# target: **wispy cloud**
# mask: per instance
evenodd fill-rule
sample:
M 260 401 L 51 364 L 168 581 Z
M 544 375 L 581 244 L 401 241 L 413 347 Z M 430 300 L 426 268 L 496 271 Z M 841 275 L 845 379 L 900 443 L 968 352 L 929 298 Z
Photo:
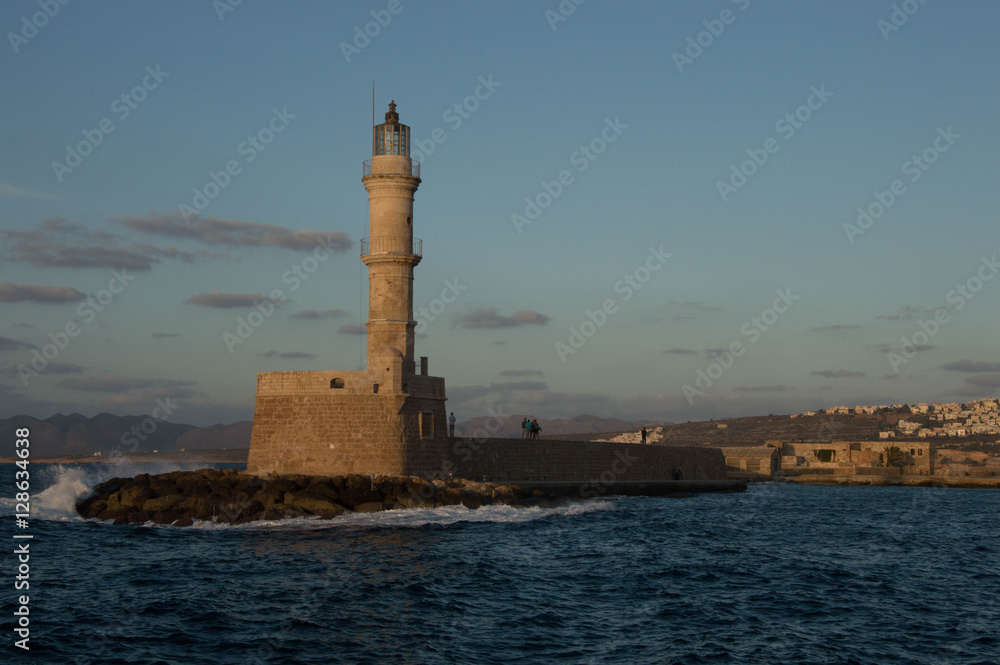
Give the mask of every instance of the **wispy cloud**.
M 56 199 L 56 196 L 50 194 L 37 192 L 17 187 L 6 182 L 0 181 L 0 196 L 15 198 L 40 199 Z
M 903 306 L 896 313 L 887 315 L 881 315 L 877 318 L 888 320 L 911 320 L 919 316 L 932 315 L 939 310 L 948 308 L 938 307 L 925 307 Z
M 662 352 L 666 354 L 681 355 L 692 355 L 698 353 L 693 349 L 677 347 L 673 347 Z
M 251 307 L 265 299 L 260 293 L 254 294 L 236 294 L 220 292 L 209 292 L 192 296 L 187 299 L 185 303 L 215 308 L 228 308 Z
M 515 327 L 526 325 L 547 325 L 551 317 L 531 310 L 519 310 L 508 316 L 500 315 L 498 308 L 486 308 L 484 309 L 475 309 L 457 318 L 455 324 L 467 329 L 477 329 L 484 328 L 489 329 Z
M 97 377 L 90 376 L 66 379 L 56 384 L 60 387 L 73 390 L 107 393 L 114 393 L 154 387 L 169 388 L 176 388 L 195 385 L 195 381 L 182 381 L 159 379 L 127 377 L 116 375 L 108 375 Z
M 783 392 L 787 390 L 786 386 L 779 384 L 778 385 L 766 386 L 768 385 L 760 386 L 737 386 L 732 389 L 735 392 Z
M 841 370 L 819 370 L 810 372 L 811 375 L 819 376 L 829 378 L 839 378 L 862 377 L 866 377 L 865 373 L 858 371 L 854 371 L 839 369 Z
M 9 282 L 0 282 L 0 302 L 12 303 L 19 302 L 34 302 L 50 304 L 56 304 L 79 301 L 85 298 L 84 294 L 71 287 L 56 287 L 20 284 Z
M 312 250 L 319 247 L 335 251 L 350 249 L 352 243 L 348 235 L 341 232 L 327 232 L 308 230 L 293 230 L 283 227 L 260 223 L 221 219 L 213 217 L 191 217 L 187 221 L 178 213 L 163 215 L 154 213 L 149 218 L 131 217 L 118 218 L 112 221 L 134 230 L 149 234 L 196 241 L 204 244 L 249 247 L 276 247 L 298 250 Z
M 361 324 L 346 324 L 338 327 L 338 333 L 344 334 L 361 335 L 367 335 L 367 329 L 365 325 Z
M 942 365 L 943 369 L 961 372 L 977 373 L 986 372 L 1000 372 L 1000 362 L 970 361 L 972 360 L 959 360 Z
M 23 349 L 34 348 L 34 346 L 25 342 L 6 337 L 0 336 L 0 352 Z
M 855 325 L 835 324 L 836 325 L 831 325 L 809 328 L 810 332 L 845 332 L 851 330 L 855 330 L 863 327 L 859 325 Z
M 291 352 L 280 352 L 271 350 L 273 351 L 264 352 L 257 355 L 267 358 L 298 359 L 314 358 L 319 357 L 315 354 L 295 351 Z
M 347 315 L 347 311 L 340 309 L 314 310 L 309 309 L 299 311 L 291 316 L 292 319 L 309 320 L 313 320 L 337 318 Z
M 540 370 L 530 369 L 522 369 L 520 370 L 507 370 L 500 372 L 500 376 L 511 377 L 543 376 L 544 372 Z

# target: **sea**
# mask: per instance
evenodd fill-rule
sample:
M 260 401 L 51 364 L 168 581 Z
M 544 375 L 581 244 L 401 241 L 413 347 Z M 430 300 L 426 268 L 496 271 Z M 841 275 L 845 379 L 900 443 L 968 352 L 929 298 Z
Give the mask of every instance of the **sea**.
M 298 519 L 231 526 L 204 522 L 189 528 L 149 525 L 114 525 L 75 516 L 74 501 L 103 479 L 193 467 L 123 464 L 30 465 L 31 515 L 23 529 L 16 526 L 15 466 L 0 465 L 0 510 L 5 546 L 0 557 L 3 640 L 0 663 L 69 664 L 193 664 L 670 663 L 901 663 L 1000 664 L 1000 492 L 994 490 L 751 484 L 745 493 L 696 495 L 683 498 L 605 496 L 548 508 L 455 507 L 352 514 L 333 520 Z M 16 646 L 18 622 L 27 623 L 28 651 Z M 14 550 L 29 542 L 26 571 Z M 14 590 L 20 574 L 30 587 Z

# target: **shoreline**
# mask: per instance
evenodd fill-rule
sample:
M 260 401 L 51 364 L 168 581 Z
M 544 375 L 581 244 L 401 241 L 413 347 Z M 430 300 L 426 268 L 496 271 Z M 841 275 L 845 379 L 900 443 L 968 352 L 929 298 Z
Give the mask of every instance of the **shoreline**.
M 919 475 L 901 476 L 878 476 L 862 475 L 839 476 L 814 474 L 814 475 L 803 474 L 798 476 L 779 476 L 771 478 L 763 478 L 750 482 L 775 482 L 793 484 L 833 485 L 846 486 L 890 486 L 979 489 L 1000 489 L 1000 477 L 938 476 Z

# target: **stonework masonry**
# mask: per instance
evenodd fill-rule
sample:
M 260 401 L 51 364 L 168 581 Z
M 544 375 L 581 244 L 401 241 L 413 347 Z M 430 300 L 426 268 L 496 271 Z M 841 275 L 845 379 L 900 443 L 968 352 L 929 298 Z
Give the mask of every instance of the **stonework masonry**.
M 448 463 L 444 469 L 458 477 L 495 482 L 539 481 L 556 482 L 563 481 L 596 482 L 686 480 L 720 480 L 726 478 L 726 464 L 722 451 L 716 448 L 648 445 L 622 443 L 509 439 L 455 439 L 449 450 Z

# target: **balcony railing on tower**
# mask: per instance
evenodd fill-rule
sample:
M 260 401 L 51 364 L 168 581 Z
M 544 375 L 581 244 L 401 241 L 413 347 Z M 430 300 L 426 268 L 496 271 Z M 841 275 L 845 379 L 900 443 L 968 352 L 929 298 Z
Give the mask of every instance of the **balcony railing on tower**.
M 413 160 L 409 171 L 402 166 L 403 159 L 394 159 L 390 160 L 384 160 L 389 163 L 380 164 L 373 173 L 372 160 L 365 160 L 363 163 L 363 177 L 374 175 L 400 175 L 420 178 L 420 163 Z
M 361 241 L 361 256 L 365 256 L 371 254 L 408 254 L 422 257 L 422 240 L 418 238 L 412 238 L 383 236 L 372 238 L 363 238 Z

